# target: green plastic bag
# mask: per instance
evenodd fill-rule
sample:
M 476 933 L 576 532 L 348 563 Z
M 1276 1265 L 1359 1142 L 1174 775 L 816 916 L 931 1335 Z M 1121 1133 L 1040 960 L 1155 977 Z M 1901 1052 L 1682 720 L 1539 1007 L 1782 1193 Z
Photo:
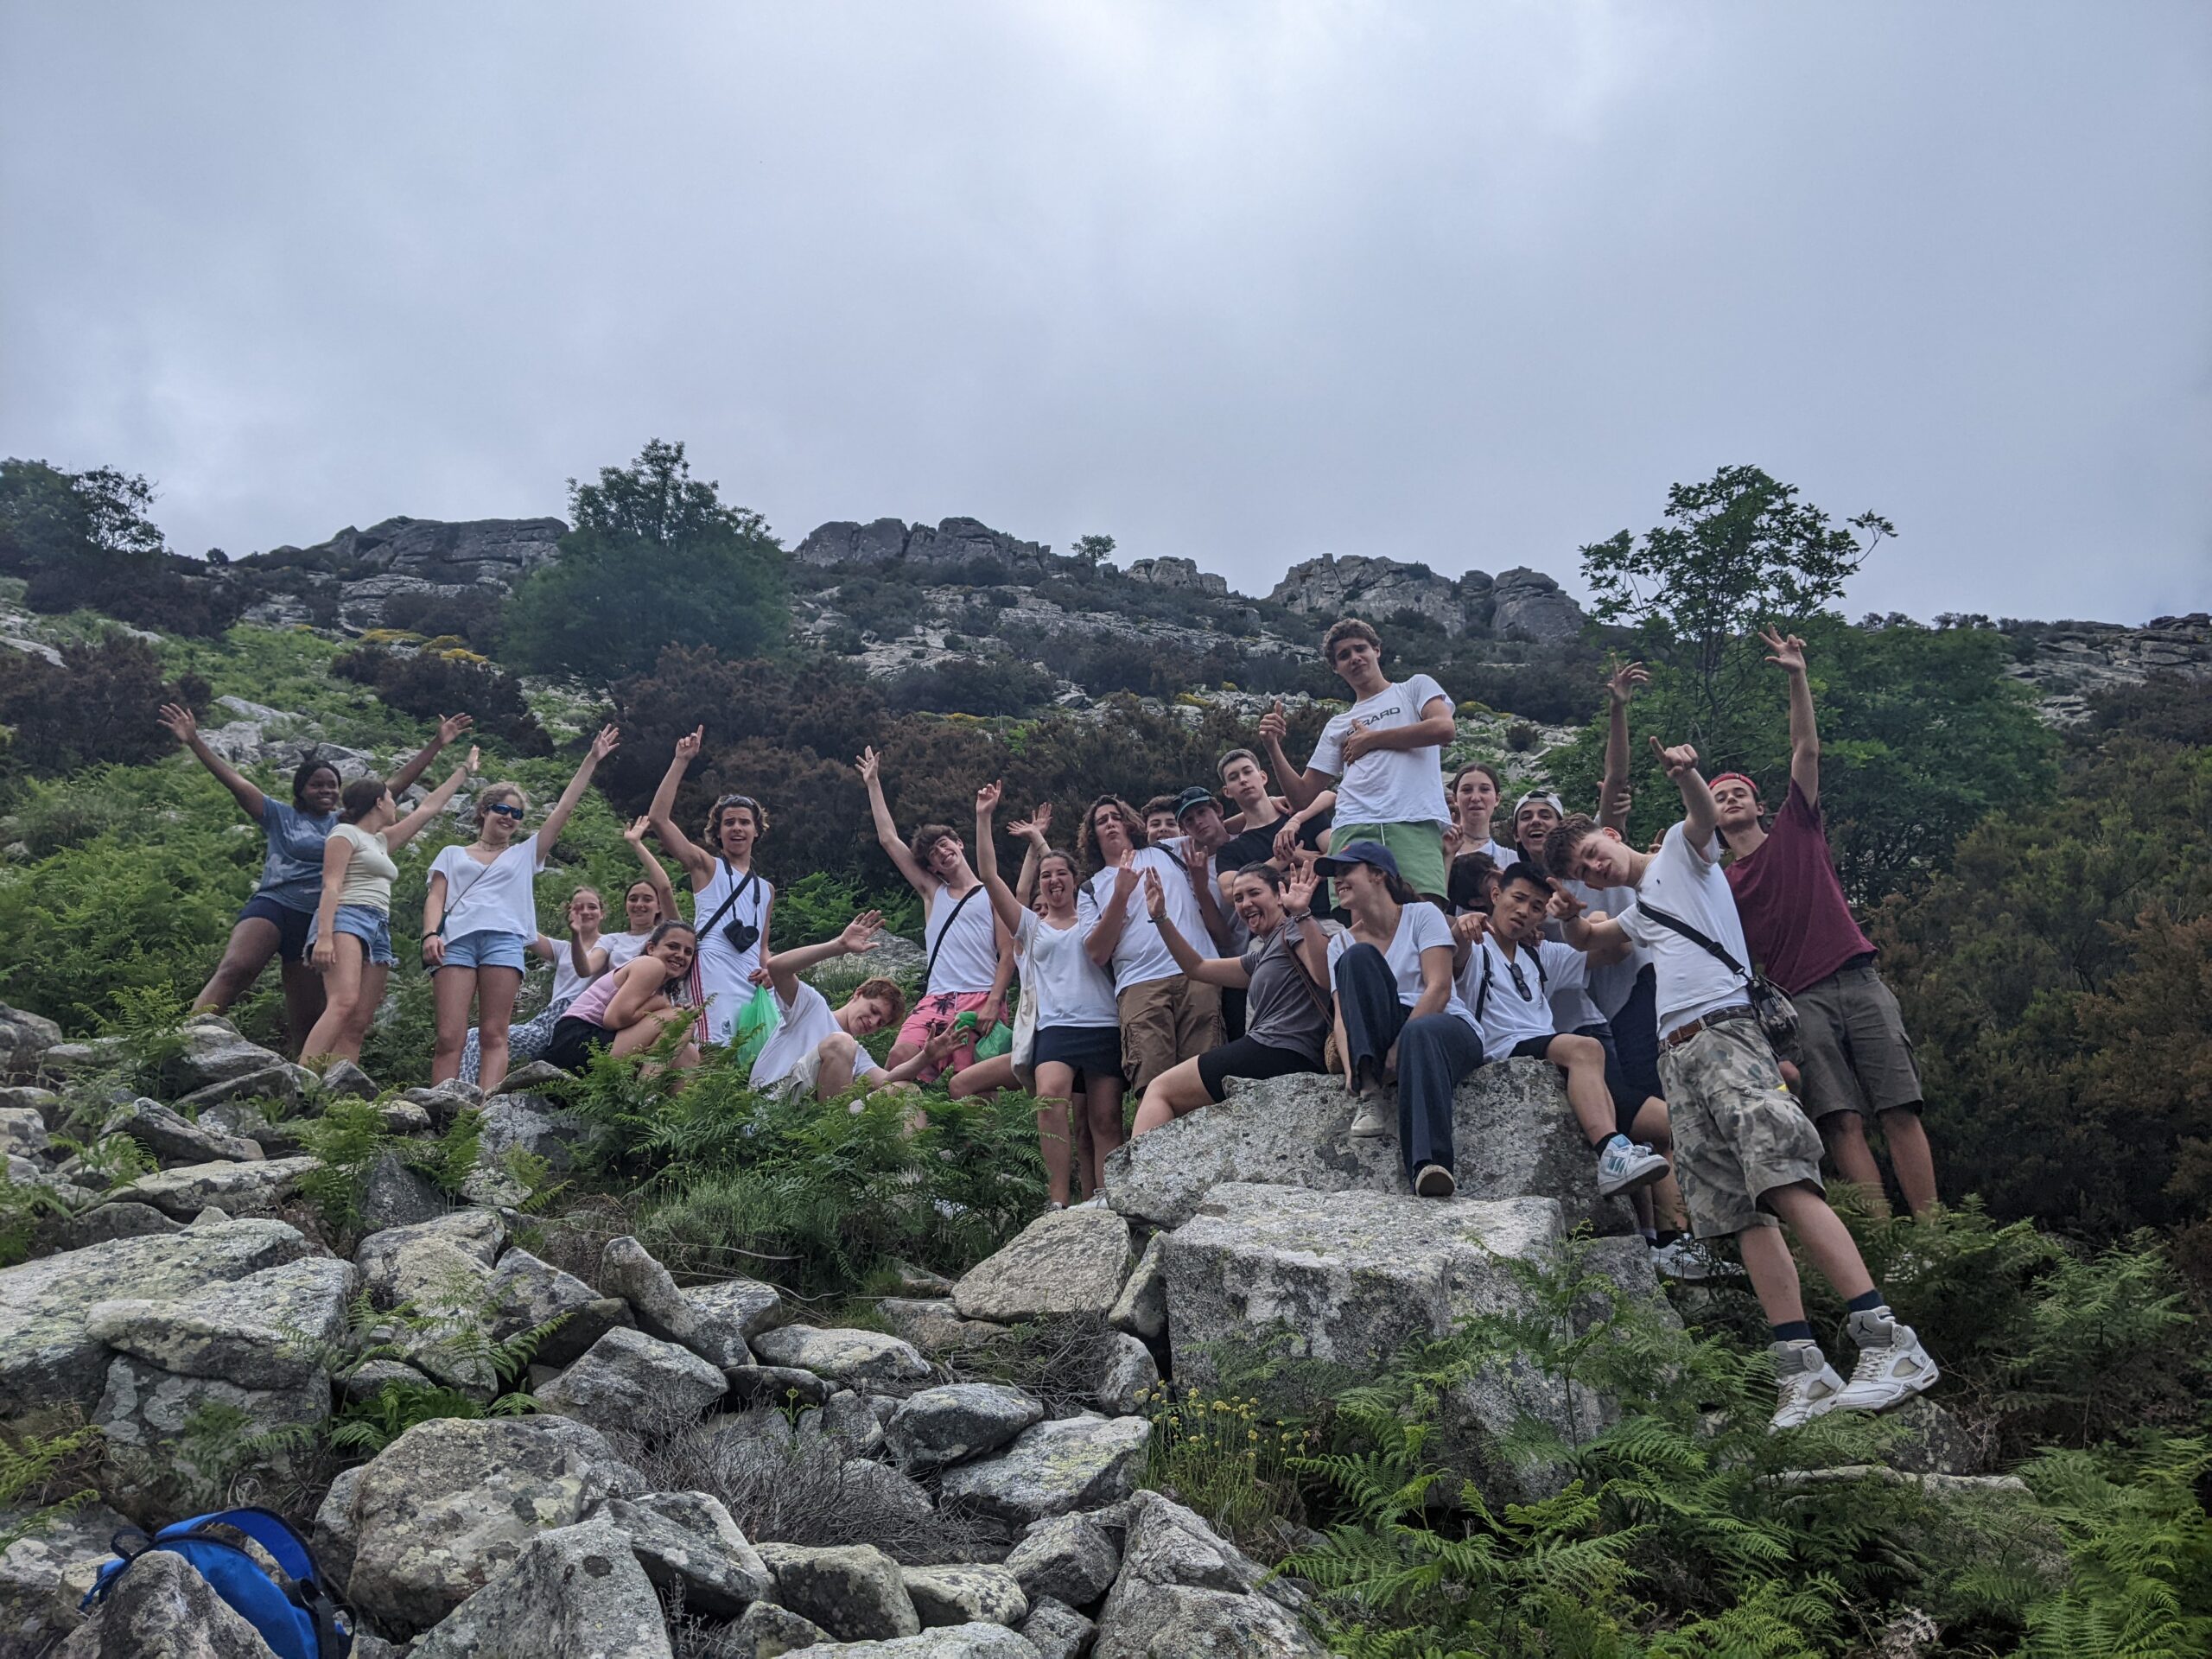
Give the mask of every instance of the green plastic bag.
M 770 988 L 760 985 L 741 1012 L 732 1034 L 736 1063 L 748 1069 L 782 1021 L 777 997 Z
M 1009 1052 L 1013 1047 L 1014 1032 L 1010 1026 L 1002 1022 L 996 1025 L 977 1045 L 975 1050 L 976 1061 L 980 1062 Z

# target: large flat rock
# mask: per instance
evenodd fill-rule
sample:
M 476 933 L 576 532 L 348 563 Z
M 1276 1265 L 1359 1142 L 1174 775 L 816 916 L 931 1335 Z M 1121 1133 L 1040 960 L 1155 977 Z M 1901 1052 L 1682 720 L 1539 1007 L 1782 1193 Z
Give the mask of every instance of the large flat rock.
M 1195 1214 L 1210 1190 L 1225 1181 L 1291 1185 L 1321 1192 L 1357 1192 L 1402 1194 L 1408 1191 L 1395 1138 L 1354 1141 L 1348 1135 L 1355 1105 L 1338 1079 L 1316 1074 L 1262 1081 L 1231 1080 L 1227 1098 L 1127 1143 L 1108 1159 L 1105 1185 L 1109 1205 L 1123 1216 L 1163 1227 L 1177 1227 Z M 1601 1236 L 1631 1232 L 1634 1215 L 1625 1200 L 1598 1198 L 1593 1159 L 1569 1108 L 1558 1070 L 1541 1061 L 1519 1059 L 1485 1065 L 1459 1087 L 1454 1102 L 1456 1173 L 1461 1199 L 1501 1199 L 1533 1196 L 1556 1200 L 1569 1230 L 1586 1221 Z
M 175 1235 L 118 1238 L 0 1271 L 0 1414 L 73 1400 L 90 1409 L 100 1398 L 112 1352 L 87 1326 L 93 1305 L 127 1297 L 181 1301 L 207 1288 L 308 1256 L 312 1247 L 296 1229 L 274 1220 L 251 1219 L 193 1227 Z
M 1134 1488 L 1148 1443 L 1150 1425 L 1145 1419 L 1082 1417 L 1039 1422 L 1024 1432 L 1000 1453 L 956 1465 L 943 1477 L 940 1491 L 946 1499 L 966 1499 L 983 1513 L 1019 1526 L 1080 1510 L 1095 1509 L 1128 1497 Z
M 324 1369 L 326 1351 L 342 1335 L 357 1274 L 350 1263 L 330 1257 L 309 1257 L 213 1285 L 177 1301 L 130 1298 L 95 1304 L 87 1315 L 87 1329 L 111 1347 L 179 1376 L 220 1379 L 252 1389 L 297 1386 Z
M 1075 1208 L 1049 1211 L 1033 1221 L 1008 1243 L 962 1276 L 952 1294 L 957 1310 L 963 1318 L 1010 1323 L 1057 1316 L 1103 1316 L 1114 1305 L 1128 1269 L 1132 1242 L 1128 1221 L 1110 1210 Z
M 110 1195 L 112 1199 L 147 1204 L 178 1219 L 191 1219 L 210 1205 L 236 1216 L 266 1214 L 292 1195 L 302 1176 L 320 1166 L 320 1160 L 302 1155 L 257 1162 L 217 1161 L 180 1166 L 144 1175 Z

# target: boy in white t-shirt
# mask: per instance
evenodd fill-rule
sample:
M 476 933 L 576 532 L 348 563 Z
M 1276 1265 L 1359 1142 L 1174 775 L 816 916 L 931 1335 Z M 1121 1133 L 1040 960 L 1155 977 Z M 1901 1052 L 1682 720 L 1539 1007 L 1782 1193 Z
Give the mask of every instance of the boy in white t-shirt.
M 759 977 L 772 988 L 779 1004 L 780 1022 L 754 1060 L 749 1080 L 753 1089 L 778 1089 L 829 1100 L 859 1082 L 873 1089 L 909 1083 L 927 1066 L 940 1066 L 956 1036 L 948 1029 L 914 1056 L 887 1070 L 876 1064 L 860 1039 L 897 1025 L 905 1012 L 905 995 L 894 982 L 880 976 L 865 980 L 842 1006 L 833 1010 L 822 993 L 798 977 L 806 969 L 841 955 L 863 953 L 876 947 L 883 920 L 880 911 L 858 915 L 840 935 L 814 944 L 774 954 L 759 969 Z
M 1554 901 L 1552 887 L 1532 865 L 1516 861 L 1498 877 L 1490 912 L 1464 914 L 1452 919 L 1452 935 L 1465 956 L 1457 963 L 1459 991 L 1481 1027 L 1486 1059 L 1534 1058 L 1548 1061 L 1563 1072 L 1569 1103 L 1598 1161 L 1597 1181 L 1601 1198 L 1628 1194 L 1668 1179 L 1668 1160 L 1654 1145 L 1664 1145 L 1668 1134 L 1664 1103 L 1654 1099 L 1626 1126 L 1606 1082 L 1605 1047 L 1593 1037 L 1557 1032 L 1550 998 L 1566 987 L 1586 985 L 1589 959 L 1580 949 L 1542 938 L 1543 925 Z
M 1380 637 L 1368 622 L 1350 617 L 1332 625 L 1322 643 L 1323 656 L 1352 692 L 1353 707 L 1327 721 L 1306 770 L 1295 766 L 1281 748 L 1287 725 L 1280 701 L 1261 720 L 1258 731 L 1286 796 L 1301 810 L 1333 784 L 1336 796 L 1331 846 L 1338 849 L 1358 840 L 1379 843 L 1390 849 L 1403 879 L 1417 892 L 1442 906 L 1447 888 L 1443 834 L 1452 817 L 1444 794 L 1440 754 L 1455 733 L 1451 701 L 1436 680 L 1422 673 L 1395 684 L 1382 672 Z
M 1656 854 L 1634 851 L 1613 830 L 1576 815 L 1553 830 L 1545 849 L 1551 871 L 1599 887 L 1633 887 L 1637 901 L 1620 917 L 1590 922 L 1570 894 L 1560 907 L 1569 944 L 1617 950 L 1632 941 L 1649 950 L 1656 968 L 1662 1076 L 1676 1144 L 1676 1166 L 1695 1236 L 1701 1240 L 1732 1235 L 1770 1326 L 1780 1400 L 1772 1426 L 1789 1428 L 1834 1408 L 1882 1410 L 1930 1387 L 1940 1371 L 1911 1329 L 1899 1323 L 1872 1282 L 1851 1234 L 1826 1203 L 1819 1168 L 1823 1143 L 1785 1088 L 1776 1056 L 1750 1005 L 1744 965 L 1750 961 L 1732 892 L 1719 864 L 1716 807 L 1691 747 L 1665 748 L 1651 743 L 1683 798 L 1686 818 L 1668 831 Z M 1805 1319 L 1797 1271 L 1780 1225 L 1787 1224 L 1846 1303 L 1859 1358 L 1848 1384 L 1827 1363 Z M 1675 925 L 1694 929 L 1732 958 L 1733 968 Z

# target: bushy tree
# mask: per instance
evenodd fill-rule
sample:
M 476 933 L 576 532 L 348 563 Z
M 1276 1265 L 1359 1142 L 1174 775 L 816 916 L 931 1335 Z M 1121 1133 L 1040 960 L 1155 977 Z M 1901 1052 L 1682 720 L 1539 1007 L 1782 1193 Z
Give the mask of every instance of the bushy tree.
M 60 665 L 31 653 L 0 648 L 0 763 L 40 777 L 54 777 L 99 761 L 147 762 L 170 752 L 174 746 L 154 721 L 153 713 L 163 702 L 180 702 L 202 710 L 213 695 L 206 682 L 191 674 L 172 681 L 152 648 L 143 641 L 114 631 L 95 642 L 63 645 Z
M 483 658 L 461 648 L 432 646 L 402 654 L 377 645 L 364 645 L 337 658 L 331 665 L 334 674 L 374 690 L 380 699 L 397 709 L 429 721 L 464 709 L 474 717 L 479 733 L 524 754 L 550 753 L 552 745 L 524 699 L 518 683 Z
M 247 599 L 243 587 L 208 577 L 205 567 L 168 553 L 162 532 L 148 516 L 155 494 L 147 479 L 105 467 L 74 474 L 41 461 L 11 459 L 0 463 L 0 572 L 28 578 L 27 601 L 35 610 L 53 613 L 88 607 L 127 622 L 173 633 L 209 636 L 219 633 L 240 615 Z
M 758 513 L 721 504 L 715 482 L 692 480 L 682 444 L 652 440 L 631 467 L 603 467 L 594 485 L 570 480 L 571 529 L 553 561 L 532 573 L 510 601 L 505 617 L 507 656 L 524 671 L 570 675 L 600 684 L 647 671 L 667 645 L 711 646 L 731 656 L 751 656 L 780 649 L 789 626 L 783 552 Z

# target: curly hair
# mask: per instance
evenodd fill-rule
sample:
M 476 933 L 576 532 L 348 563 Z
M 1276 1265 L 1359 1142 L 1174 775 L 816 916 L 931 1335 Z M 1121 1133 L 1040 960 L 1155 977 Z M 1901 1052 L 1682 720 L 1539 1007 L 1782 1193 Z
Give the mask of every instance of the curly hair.
M 1101 867 L 1095 830 L 1096 821 L 1101 809 L 1110 807 L 1123 823 L 1133 848 L 1143 848 L 1148 844 L 1143 821 L 1124 799 L 1109 793 L 1096 798 L 1087 810 L 1078 832 L 1077 845 L 1084 866 L 1093 873 Z
M 702 830 L 702 839 L 710 851 L 720 852 L 721 833 L 727 811 L 733 807 L 749 810 L 753 818 L 756 839 L 765 836 L 769 828 L 769 818 L 764 804 L 753 798 L 739 794 L 726 794 L 717 798 L 710 806 Z

